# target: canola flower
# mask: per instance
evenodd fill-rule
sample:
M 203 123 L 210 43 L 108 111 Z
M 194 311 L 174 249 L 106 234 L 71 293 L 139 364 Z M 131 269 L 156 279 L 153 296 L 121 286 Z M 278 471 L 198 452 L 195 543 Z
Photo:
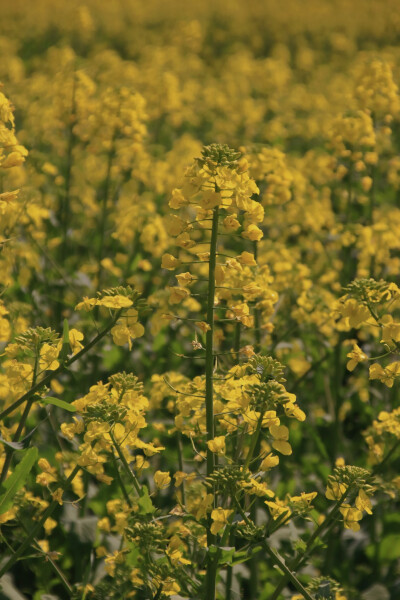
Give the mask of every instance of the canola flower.
M 121 5 L 92 0 L 82 3 L 38 0 L 34 13 L 18 0 L 2 7 L 0 118 L 0 400 L 1 473 L 0 512 L 5 561 L 0 568 L 18 580 L 20 564 L 27 576 L 23 593 L 73 598 L 167 597 L 254 598 L 291 593 L 303 598 L 349 598 L 379 582 L 393 596 L 390 565 L 396 559 L 392 533 L 399 487 L 395 466 L 398 454 L 399 306 L 399 154 L 398 23 L 395 2 L 353 1 L 354 21 L 342 1 L 279 4 L 276 0 L 188 5 L 128 1 Z M 68 508 L 98 523 L 85 573 L 74 560 L 77 549 L 91 544 L 69 535 Z M 360 546 L 359 565 L 351 562 L 352 535 Z M 345 555 L 352 568 L 338 569 Z

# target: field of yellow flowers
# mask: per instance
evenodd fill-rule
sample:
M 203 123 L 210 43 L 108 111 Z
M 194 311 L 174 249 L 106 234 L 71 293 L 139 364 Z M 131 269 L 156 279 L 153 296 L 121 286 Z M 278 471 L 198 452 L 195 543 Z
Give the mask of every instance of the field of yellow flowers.
M 397 0 L 203 0 L 112 0 L 14 0 L 0 4 L 0 600 L 398 600 L 400 596 L 400 95 L 400 14 Z

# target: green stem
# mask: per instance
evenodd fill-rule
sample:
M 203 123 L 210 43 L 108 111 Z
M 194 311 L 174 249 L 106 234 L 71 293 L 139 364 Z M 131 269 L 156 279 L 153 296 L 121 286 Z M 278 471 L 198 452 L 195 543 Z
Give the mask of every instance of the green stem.
M 179 469 L 182 473 L 183 471 L 183 450 L 182 435 L 180 431 L 177 431 L 177 437 L 178 463 Z M 182 482 L 182 504 L 185 505 L 185 495 L 184 482 Z
M 273 549 L 269 547 L 267 543 L 264 540 L 262 543 L 263 547 L 272 560 L 281 570 L 284 574 L 288 580 L 290 580 L 297 590 L 303 595 L 306 600 L 314 600 L 297 578 L 287 566 L 285 563 Z
M 244 471 L 248 468 L 251 461 L 253 457 L 254 451 L 256 447 L 257 443 L 259 439 L 261 430 L 262 422 L 264 414 L 265 413 L 261 412 L 257 422 L 256 429 L 251 439 L 251 444 L 244 465 Z
M 234 340 L 234 353 L 236 356 L 239 355 L 241 339 L 241 323 L 237 322 L 235 327 Z M 227 320 L 230 321 L 230 319 Z
M 117 451 L 119 457 L 128 475 L 130 480 L 134 487 L 139 496 L 140 494 L 141 488 L 139 483 L 136 477 L 131 470 L 127 461 L 119 445 L 116 441 L 111 431 L 109 433 L 112 441 Z
M 210 246 L 210 254 L 208 279 L 207 322 L 210 328 L 206 333 L 205 382 L 205 394 L 207 441 L 214 440 L 213 384 L 214 355 L 213 348 L 214 320 L 215 282 L 216 254 L 217 250 L 218 226 L 219 210 L 217 206 L 213 212 Z M 206 600 L 215 600 L 215 590 L 217 569 L 212 560 L 208 557 L 207 563 L 206 584 L 205 596 Z M 211 476 L 214 470 L 215 461 L 213 452 L 207 447 L 207 453 L 206 466 L 207 476 Z M 214 543 L 215 537 L 211 532 L 211 527 L 212 523 L 211 516 L 209 516 L 207 527 L 207 546 L 209 547 Z M 215 494 L 213 489 L 214 500 Z
M 260 326 L 261 322 L 260 315 L 260 311 L 257 307 L 254 310 L 254 319 L 255 337 L 255 341 L 254 348 L 256 353 L 259 353 L 261 349 L 261 331 Z M 253 252 L 256 263 L 258 259 L 258 242 L 254 240 L 253 245 Z
M 44 512 L 40 520 L 31 530 L 29 535 L 10 558 L 3 566 L 0 570 L 0 578 L 7 572 L 8 572 L 21 556 L 26 549 L 30 547 L 34 539 L 41 530 L 45 522 L 53 513 L 59 503 L 57 500 L 53 500 Z M 66 480 L 61 486 L 64 489 L 72 482 L 81 467 L 77 464 Z

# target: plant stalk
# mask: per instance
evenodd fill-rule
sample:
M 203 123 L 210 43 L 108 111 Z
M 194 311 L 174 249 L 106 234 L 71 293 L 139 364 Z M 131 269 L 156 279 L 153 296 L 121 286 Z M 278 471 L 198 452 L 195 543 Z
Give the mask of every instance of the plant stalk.
M 210 252 L 208 282 L 207 313 L 207 322 L 210 328 L 206 333 L 205 381 L 205 394 L 207 441 L 214 440 L 213 384 L 214 354 L 213 350 L 214 318 L 215 282 L 216 256 L 217 246 L 219 208 L 215 207 L 213 213 L 210 247 Z M 217 570 L 216 566 L 208 554 L 207 561 L 205 600 L 214 600 Z M 215 464 L 215 458 L 213 452 L 207 447 L 206 471 L 208 476 L 212 475 Z M 215 537 L 211 532 L 212 521 L 209 515 L 207 529 L 207 543 L 208 549 L 214 543 Z M 215 503 L 215 494 L 213 489 L 214 501 Z

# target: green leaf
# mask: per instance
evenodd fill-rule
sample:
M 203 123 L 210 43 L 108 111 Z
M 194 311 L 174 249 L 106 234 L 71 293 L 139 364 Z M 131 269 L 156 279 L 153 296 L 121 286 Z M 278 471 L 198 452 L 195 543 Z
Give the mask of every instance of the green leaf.
M 60 399 L 53 397 L 48 397 L 44 398 L 41 398 L 40 401 L 46 404 L 51 404 L 68 411 L 71 412 L 76 412 L 76 408 L 70 404 Z
M 138 502 L 139 508 L 139 514 L 150 514 L 154 513 L 156 509 L 153 504 L 150 497 L 147 486 L 143 485 L 140 491 L 140 497 Z
M 251 558 L 248 553 L 247 551 L 239 551 L 234 554 L 233 558 L 230 563 L 231 567 L 237 564 L 241 564 L 245 562 Z
M 233 547 L 222 547 L 220 548 L 221 554 L 219 558 L 218 563 L 218 564 L 223 565 L 231 565 L 235 554 L 235 548 Z
M 13 500 L 16 494 L 23 486 L 30 472 L 38 457 L 38 450 L 36 447 L 32 447 L 25 452 L 23 457 L 12 474 L 0 487 L 0 514 L 4 514 L 12 506 Z

